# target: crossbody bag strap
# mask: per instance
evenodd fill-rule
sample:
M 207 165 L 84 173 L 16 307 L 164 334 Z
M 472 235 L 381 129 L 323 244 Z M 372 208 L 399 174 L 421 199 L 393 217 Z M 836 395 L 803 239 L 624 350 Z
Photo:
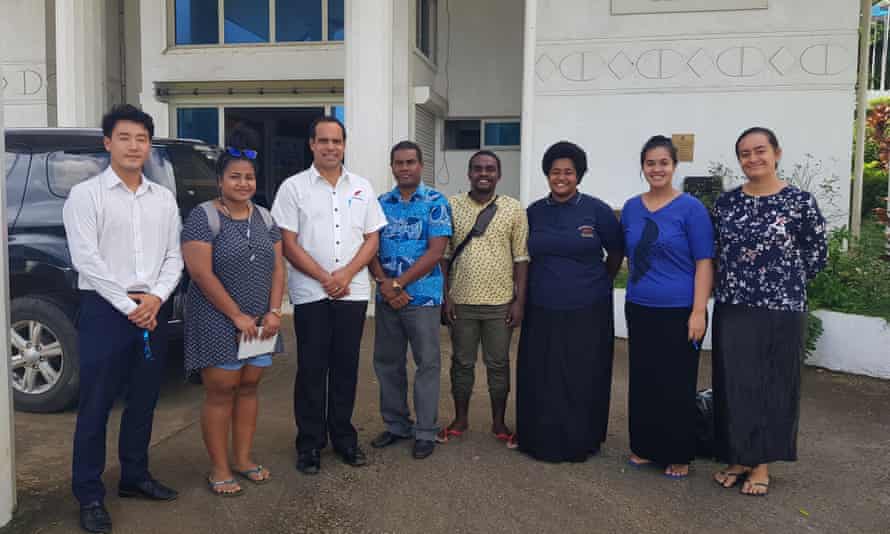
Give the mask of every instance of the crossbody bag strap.
M 484 208 L 478 214 L 473 226 L 467 235 L 455 249 L 449 261 L 449 271 L 458 257 L 469 243 L 475 237 L 482 236 L 493 219 L 497 209 L 496 202 L 498 197 L 496 195 L 493 200 Z

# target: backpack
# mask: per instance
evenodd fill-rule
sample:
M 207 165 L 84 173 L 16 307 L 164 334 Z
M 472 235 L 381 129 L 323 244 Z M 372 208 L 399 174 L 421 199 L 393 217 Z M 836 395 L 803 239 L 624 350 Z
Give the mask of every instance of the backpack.
M 214 239 L 219 235 L 221 226 L 219 212 L 214 205 L 214 201 L 210 200 L 201 203 L 198 207 L 204 210 L 207 217 L 209 227 Z M 254 204 L 254 206 L 265 224 L 267 230 L 271 230 L 274 222 L 270 212 L 264 207 Z

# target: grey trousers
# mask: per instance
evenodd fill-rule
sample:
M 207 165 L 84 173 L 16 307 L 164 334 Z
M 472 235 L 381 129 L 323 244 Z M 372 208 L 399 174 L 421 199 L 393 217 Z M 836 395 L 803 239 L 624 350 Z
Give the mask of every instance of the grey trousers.
M 380 387 L 380 410 L 387 430 L 394 434 L 406 437 L 414 435 L 416 439 L 433 440 L 438 430 L 438 414 L 441 361 L 439 336 L 440 322 L 440 306 L 407 306 L 397 311 L 384 303 L 378 302 L 375 312 L 375 329 L 374 366 Z M 416 367 L 414 382 L 414 405 L 417 422 L 412 424 L 407 399 L 408 390 L 407 369 L 407 350 L 409 342 Z

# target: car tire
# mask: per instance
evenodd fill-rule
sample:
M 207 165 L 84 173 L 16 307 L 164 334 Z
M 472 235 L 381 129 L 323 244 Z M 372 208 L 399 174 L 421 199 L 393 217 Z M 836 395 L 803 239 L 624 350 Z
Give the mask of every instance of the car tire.
M 43 413 L 62 411 L 74 405 L 78 398 L 80 378 L 78 340 L 73 311 L 67 310 L 61 303 L 46 297 L 22 297 L 11 300 L 11 341 L 10 364 L 15 408 L 21 411 Z

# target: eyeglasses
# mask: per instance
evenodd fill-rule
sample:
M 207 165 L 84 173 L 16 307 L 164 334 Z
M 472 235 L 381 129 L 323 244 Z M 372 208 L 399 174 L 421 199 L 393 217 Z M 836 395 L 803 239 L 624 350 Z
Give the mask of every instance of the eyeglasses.
M 240 150 L 236 148 L 232 147 L 227 147 L 226 151 L 229 155 L 238 158 L 244 157 L 250 160 L 255 160 L 258 154 L 256 150 L 244 149 Z

